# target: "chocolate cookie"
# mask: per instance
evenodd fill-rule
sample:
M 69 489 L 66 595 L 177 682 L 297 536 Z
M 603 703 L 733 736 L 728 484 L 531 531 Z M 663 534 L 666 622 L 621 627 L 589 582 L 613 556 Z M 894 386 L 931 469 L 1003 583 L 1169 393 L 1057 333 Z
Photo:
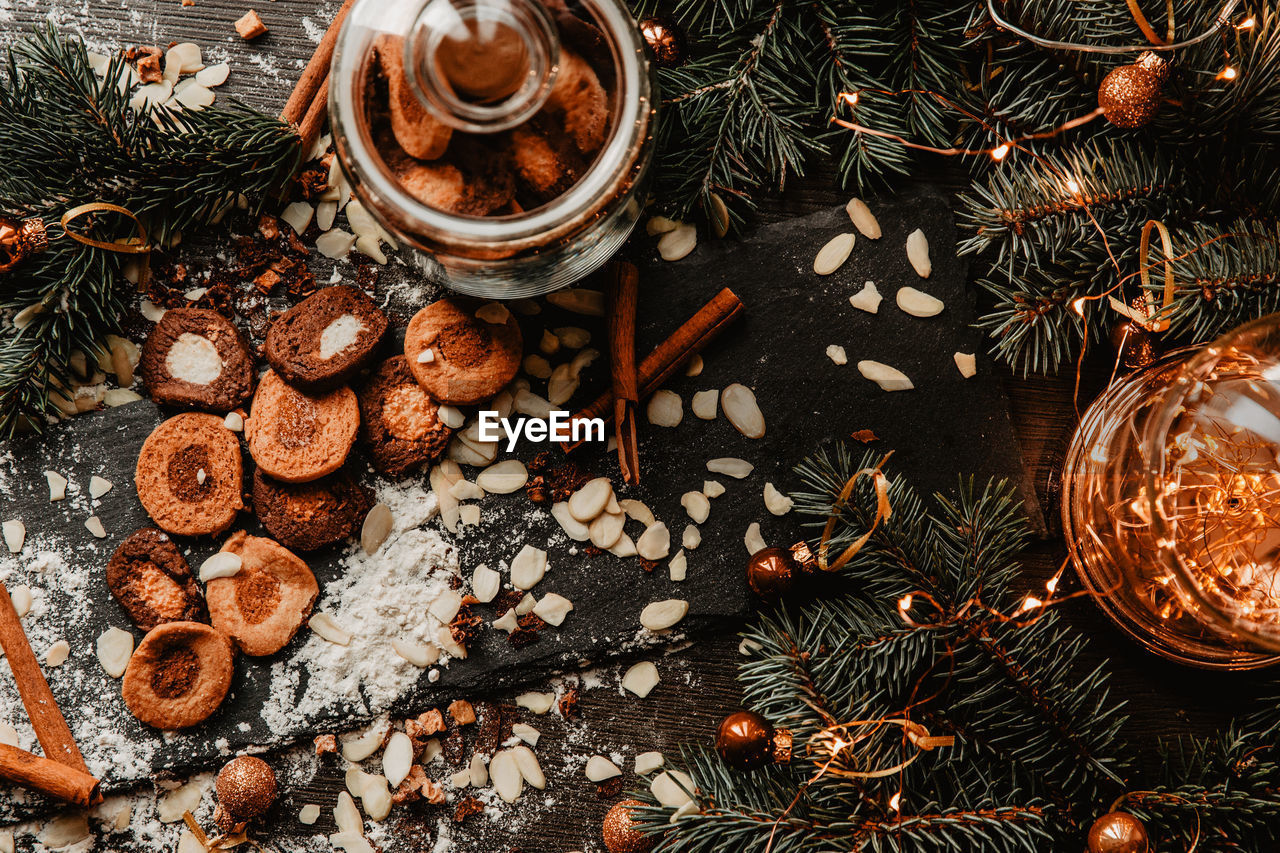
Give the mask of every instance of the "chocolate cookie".
M 405 353 L 408 365 L 418 383 L 435 399 L 448 404 L 475 404 L 492 398 L 514 378 L 522 357 L 522 336 L 515 318 L 499 303 L 489 303 L 473 309 L 451 299 L 442 299 L 422 309 L 412 318 L 406 332 Z
M 438 417 L 438 406 L 416 381 L 404 356 L 396 356 L 383 362 L 371 375 L 359 393 L 363 437 L 376 470 L 393 477 L 402 477 L 439 457 L 447 448 L 452 432 Z
M 235 435 L 224 426 L 222 418 L 210 414 L 184 413 L 164 421 L 146 439 L 139 456 L 135 473 L 135 485 L 140 501 L 157 526 L 171 534 L 189 536 L 220 533 L 229 528 L 242 506 L 242 462 L 239 443 Z
M 242 333 L 228 320 L 216 311 L 196 308 L 176 308 L 167 311 L 148 336 L 142 349 L 140 371 L 151 398 L 157 403 L 222 412 L 232 409 L 248 400 L 252 392 L 254 375 L 251 351 Z
M 110 591 L 140 630 L 148 631 L 162 623 L 180 621 L 204 622 L 208 619 L 202 593 L 185 559 L 172 540 L 162 531 L 152 528 L 142 528 L 131 535 L 118 547 L 107 564 L 106 579 Z
M 261 470 L 275 479 L 292 483 L 308 482 L 337 471 L 346 459 L 359 426 L 359 408 L 354 392 L 344 387 L 324 395 L 312 396 L 291 387 L 271 370 L 261 378 L 244 429 L 251 455 Z
M 130 659 L 122 680 L 122 696 L 130 712 L 143 723 L 164 730 L 188 728 L 206 720 L 222 703 L 230 687 L 233 668 L 233 647 L 228 638 L 216 629 L 198 622 L 168 622 L 153 628 L 143 639 Z
M 348 472 L 343 471 L 303 484 L 284 483 L 267 476 L 260 469 L 255 472 L 253 487 L 253 505 L 256 514 L 271 536 L 288 548 L 298 551 L 311 551 L 342 540 L 358 532 L 373 503 L 370 493 L 358 484 Z
M 371 362 L 389 327 L 387 318 L 362 291 L 350 286 L 340 285 L 321 289 L 286 311 L 274 320 L 266 336 L 264 352 L 274 371 L 287 382 L 309 393 L 325 392 L 346 384 Z
M 249 536 L 241 530 L 228 539 L 221 550 L 241 556 L 241 568 L 236 574 L 211 580 L 205 589 L 212 625 L 227 634 L 244 653 L 251 656 L 270 655 L 284 647 L 310 615 L 318 592 L 318 585 L 311 571 L 302 560 L 279 544 L 267 538 Z

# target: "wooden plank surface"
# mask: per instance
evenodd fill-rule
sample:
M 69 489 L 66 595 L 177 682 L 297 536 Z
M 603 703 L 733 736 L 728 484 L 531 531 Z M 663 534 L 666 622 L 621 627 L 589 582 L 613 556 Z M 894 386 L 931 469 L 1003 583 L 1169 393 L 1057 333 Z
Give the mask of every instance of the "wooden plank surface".
M 547 795 L 498 820 L 475 818 L 452 830 L 453 850 L 490 853 L 580 850 L 600 851 L 599 824 L 611 800 L 600 799 L 582 776 L 582 764 L 591 752 L 618 753 L 628 765 L 637 752 L 655 748 L 674 756 L 681 743 L 709 741 L 720 718 L 738 703 L 736 638 L 728 635 L 694 645 L 658 662 L 664 682 L 643 704 L 617 689 L 617 671 L 594 672 L 588 680 L 601 686 L 583 691 L 580 716 L 568 724 L 553 715 L 537 720 L 547 746 L 538 750 L 550 780 Z M 279 109 L 338 3 L 333 0 L 274 0 L 257 6 L 271 33 L 250 45 L 237 38 L 231 24 L 251 6 L 243 0 L 197 0 L 194 6 L 182 6 L 178 0 L 21 0 L 0 5 L 0 38 L 9 38 L 47 20 L 104 48 L 192 40 L 202 45 L 214 61 L 229 60 L 235 72 L 224 90 L 273 113 Z M 1139 650 L 1116 631 L 1088 601 L 1067 609 L 1067 618 L 1092 635 L 1091 658 L 1108 659 L 1116 673 L 1114 695 L 1133 717 L 1127 733 L 1144 755 L 1150 755 L 1156 735 L 1213 732 L 1266 677 L 1200 673 L 1169 665 Z M 1024 379 L 1006 376 L 1025 459 L 1033 471 L 1050 527 L 1058 510 L 1055 483 L 1063 449 L 1075 422 L 1071 377 Z M 286 773 L 283 799 L 268 817 L 269 850 L 328 850 L 320 835 L 334 830 L 328 809 L 343 784 L 337 764 L 324 764 L 316 775 L 308 762 Z M 787 194 L 766 204 L 761 216 L 767 220 L 809 212 L 845 199 L 825 173 L 791 184 Z M 431 850 L 438 836 L 439 811 L 416 806 L 401 810 L 379 843 L 386 850 Z M 1033 546 L 1026 559 L 1028 589 L 1039 588 L 1066 556 L 1057 538 Z M 296 822 L 297 808 L 311 801 L 326 809 L 314 828 Z M 1106 364 L 1092 364 L 1079 403 L 1082 408 L 1097 389 Z M 148 840 L 116 837 L 111 850 L 156 850 Z M 955 177 L 944 165 L 928 177 L 936 181 Z

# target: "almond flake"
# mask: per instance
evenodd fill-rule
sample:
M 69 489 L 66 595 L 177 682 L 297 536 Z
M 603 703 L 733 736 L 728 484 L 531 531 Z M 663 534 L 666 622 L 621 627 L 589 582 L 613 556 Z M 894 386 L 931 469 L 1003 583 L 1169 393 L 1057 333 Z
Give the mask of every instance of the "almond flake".
M 883 297 L 879 292 L 874 282 L 866 281 L 862 289 L 856 294 L 849 297 L 849 301 L 852 306 L 867 313 L 876 314 Z
M 832 344 L 826 348 L 826 355 L 834 364 L 842 366 L 848 363 L 847 355 L 845 349 L 841 346 Z
M 354 246 L 356 240 L 356 236 L 341 229 L 334 228 L 326 231 L 316 238 L 315 245 L 316 249 L 327 258 L 334 259 L 339 259 L 347 257 Z
M 613 547 L 622 538 L 625 516 L 621 513 L 603 512 L 589 523 L 588 527 L 589 537 L 594 546 L 606 550 Z
M 514 609 L 509 609 L 501 616 L 490 624 L 496 629 L 503 630 L 510 634 L 519 629 L 518 619 Z
M 462 596 L 457 590 L 447 589 L 438 594 L 428 605 L 427 612 L 434 617 L 441 623 L 446 625 L 450 623 L 461 609 L 462 603 Z
M 687 576 L 687 558 L 683 549 L 676 553 L 669 564 L 669 577 L 672 582 L 681 582 L 685 580 Z
M 717 414 L 720 392 L 714 388 L 697 392 L 692 396 L 691 409 L 696 417 L 705 420 L 714 420 Z
M 965 379 L 970 378 L 976 374 L 976 358 L 974 354 L 969 354 L 957 352 L 953 354 L 953 358 L 958 370 Z
M 665 524 L 659 522 L 649 526 L 636 541 L 637 552 L 642 559 L 651 560 L 660 560 L 668 557 L 670 546 L 670 533 Z
M 695 550 L 701 543 L 701 534 L 699 528 L 692 524 L 688 524 L 684 529 L 682 536 L 681 543 L 684 550 Z
M 216 87 L 222 85 L 228 79 L 230 67 L 228 63 L 220 63 L 210 66 L 204 67 L 195 74 L 195 80 L 197 84 L 207 87 Z
M 709 516 L 710 508 L 710 503 L 706 495 L 699 491 L 690 491 L 681 496 L 681 504 L 691 519 L 698 524 L 704 523 Z
M 579 379 L 572 375 L 572 365 L 567 363 L 558 366 L 552 371 L 548 379 L 547 398 L 552 405 L 557 407 L 562 406 L 570 399 L 577 390 L 580 384 Z
M 594 783 L 599 783 L 621 775 L 622 771 L 610 760 L 601 755 L 594 755 L 589 758 L 585 768 L 585 774 L 588 780 Z
M 511 315 L 507 308 L 500 303 L 496 302 L 491 302 L 482 306 L 475 312 L 475 316 L 479 319 L 491 325 L 504 325 L 510 319 Z
M 516 696 L 516 705 L 522 707 L 537 715 L 543 715 L 549 712 L 555 703 L 556 698 L 554 693 L 528 692 Z
M 524 359 L 522 363 L 522 369 L 527 375 L 536 379 L 548 380 L 553 374 L 553 369 L 549 361 L 541 355 L 537 354 L 529 354 Z
M 583 542 L 589 540 L 589 527 L 573 518 L 567 502 L 557 502 L 552 505 L 550 512 L 569 538 L 574 541 Z
M 305 825 L 312 825 L 318 820 L 321 810 L 319 806 L 315 804 L 304 804 L 300 810 L 298 817 L 299 822 Z M 201 844 L 200 849 L 204 849 Z
M 431 363 L 434 359 L 434 350 L 431 348 L 426 348 L 416 356 L 416 361 L 419 363 Z
M 644 775 L 652 772 L 660 768 L 664 765 L 664 757 L 661 752 L 651 751 L 636 755 L 635 760 L 635 773 L 638 775 Z
M 361 733 L 348 738 L 342 744 L 342 756 L 349 761 L 358 764 L 373 755 L 383 744 L 387 735 L 388 725 L 385 721 L 377 722 Z
M 67 660 L 70 654 L 70 647 L 67 641 L 63 640 L 58 640 L 51 645 L 46 654 L 45 659 L 45 663 L 51 667 L 59 667 Z
M 340 627 L 330 614 L 324 611 L 318 611 L 308 620 L 308 624 L 312 631 L 322 638 L 337 645 L 348 646 L 352 638 L 351 633 Z
M 742 479 L 750 475 L 754 468 L 752 464 L 739 458 L 725 457 L 709 460 L 706 464 L 707 470 L 712 473 L 721 474 L 738 479 Z
M 493 601 L 501 589 L 501 575 L 496 571 L 491 569 L 484 565 L 478 565 L 473 573 L 471 586 L 473 594 L 480 602 L 485 603 Z
M 487 492 L 493 494 L 508 494 L 513 493 L 524 487 L 528 480 L 528 473 L 524 464 L 519 459 L 509 459 L 497 463 L 480 472 L 476 479 L 477 484 Z
M 226 415 L 223 422 L 224 427 L 229 430 L 235 432 L 239 432 L 243 431 L 244 423 L 243 416 L 237 412 L 231 412 Z
M 671 262 L 681 260 L 693 251 L 697 244 L 697 234 L 695 226 L 691 224 L 681 223 L 673 230 L 665 234 L 659 239 L 657 248 L 660 256 L 665 260 Z
M 744 537 L 744 543 L 748 551 L 749 555 L 753 555 L 767 546 L 764 540 L 761 533 L 759 524 L 754 522 L 749 525 Z
M 571 601 L 555 593 L 549 593 L 540 600 L 534 608 L 533 613 L 550 625 L 558 627 L 563 623 L 569 612 L 573 610 L 573 605 Z
M 382 760 L 382 770 L 388 784 L 393 788 L 398 787 L 408 776 L 412 767 L 415 752 L 413 742 L 405 732 L 396 732 L 391 735 L 384 749 Z
M 704 360 L 701 354 L 695 353 L 689 360 L 684 372 L 685 377 L 695 377 L 700 375 L 704 368 Z
M 720 404 L 726 418 L 745 438 L 758 439 L 765 435 L 766 429 L 764 417 L 756 401 L 754 391 L 741 384 L 735 383 L 723 388 L 720 397 Z
M 441 422 L 451 429 L 460 429 L 465 424 L 465 416 L 458 408 L 448 405 L 440 405 L 436 411 Z M 431 350 L 427 350 L 423 352 L 428 352 Z
M 656 632 L 669 629 L 680 622 L 688 614 L 689 606 L 687 601 L 680 599 L 670 599 L 651 603 L 643 609 L 640 618 L 641 625 L 648 630 Z
M 559 327 L 553 330 L 561 345 L 568 349 L 578 350 L 586 346 L 589 342 L 591 338 L 590 332 L 579 327 Z
M 770 483 L 766 483 L 763 494 L 764 503 L 769 512 L 776 516 L 786 515 L 793 508 L 794 502 L 790 497 L 781 493 Z
M 90 480 L 89 486 L 89 490 L 91 498 L 96 499 L 100 498 L 107 493 L 113 488 L 113 484 L 109 481 L 97 475 L 93 475 Z
M 652 690 L 660 683 L 660 677 L 656 665 L 648 661 L 644 661 L 635 664 L 628 669 L 621 679 L 621 687 L 642 699 L 647 697 Z
M 361 536 L 361 545 L 366 555 L 372 555 L 379 549 L 389 535 L 393 525 L 393 517 L 390 509 L 385 503 L 378 503 L 371 508 L 362 525 Z
M 677 770 L 667 770 L 655 777 L 650 784 L 650 791 L 659 803 L 668 808 L 679 808 L 692 800 L 692 792 L 696 791 L 693 781 L 687 774 Z
M 13 589 L 11 593 L 11 598 L 16 612 L 19 618 L 26 616 L 30 611 L 33 602 L 33 598 L 30 586 L 22 585 Z
M 840 234 L 828 241 L 820 250 L 814 260 L 813 269 L 816 274 L 824 276 L 833 273 L 845 263 L 853 250 L 855 242 L 855 234 L 850 232 Z
M 634 541 L 629 535 L 624 532 L 615 544 L 608 549 L 610 553 L 616 557 L 624 558 L 636 556 L 638 552 Z
M 613 496 L 612 482 L 607 478 L 601 477 L 589 481 L 569 497 L 568 508 L 570 513 L 573 518 L 583 523 L 590 522 L 603 512 Z
M 862 235 L 870 239 L 879 239 L 882 235 L 881 229 L 877 219 L 872 213 L 866 203 L 857 198 L 853 198 L 846 204 L 846 211 L 851 221 Z
M 88 518 L 85 522 L 85 528 L 96 538 L 102 539 L 107 535 L 102 521 L 95 515 Z
M 524 723 L 515 723 L 512 727 L 512 734 L 532 747 L 536 747 L 537 743 L 540 738 L 540 732 L 534 728 Z
M 907 237 L 906 248 L 907 256 L 916 273 L 923 278 L 929 278 L 931 273 L 931 263 L 929 253 L 929 244 L 927 238 L 921 229 L 916 229 Z
M 68 483 L 67 479 L 57 472 L 49 470 L 44 472 L 49 488 L 51 502 L 65 500 L 66 487 Z
M 96 653 L 99 663 L 110 678 L 120 678 L 126 669 L 134 647 L 134 636 L 129 632 L 112 626 L 98 637 L 96 643 Z
M 659 236 L 675 230 L 681 223 L 660 215 L 651 217 L 647 222 L 645 227 L 646 233 L 649 237 Z
M 207 583 L 214 579 L 234 576 L 242 569 L 242 559 L 240 555 L 232 552 L 220 551 L 206 559 L 201 565 L 198 572 L 199 581 Z
M 911 287 L 901 287 L 896 295 L 896 303 L 901 310 L 915 317 L 926 318 L 934 316 L 942 312 L 945 306 L 943 302 L 924 292 Z
M 724 486 L 717 481 L 711 480 L 705 480 L 703 484 L 702 491 L 707 497 L 713 499 L 722 496 L 726 490 Z
M 528 746 L 516 745 L 509 750 L 514 757 L 522 777 L 531 787 L 541 790 L 546 788 L 546 780 L 535 755 Z
M 670 390 L 662 389 L 654 393 L 648 402 L 646 408 L 646 416 L 649 422 L 655 426 L 673 428 L 681 424 L 683 413 L 682 400 L 678 394 Z
M 468 767 L 471 783 L 474 787 L 482 788 L 488 785 L 488 769 L 484 759 L 486 758 L 482 753 L 476 752 L 472 757 Z
M 887 392 L 910 390 L 915 387 L 910 379 L 903 373 L 895 368 L 879 362 L 867 360 L 857 362 L 857 367 L 863 377 L 874 382 Z
M 518 590 L 529 590 L 545 577 L 547 566 L 547 552 L 526 543 L 510 563 L 510 576 L 512 585 Z
M 625 499 L 618 502 L 621 509 L 628 517 L 639 522 L 647 527 L 653 525 L 657 520 L 652 512 L 645 504 L 638 500 L 632 499 Z
M 397 639 L 391 639 L 391 645 L 396 654 L 411 664 L 421 669 L 434 665 L 439 659 L 439 649 L 433 645 L 425 645 L 404 641 Z
M 604 295 L 601 291 L 579 288 L 570 288 L 553 292 L 546 296 L 548 302 L 567 311 L 584 315 L 601 317 L 605 316 L 605 304 Z

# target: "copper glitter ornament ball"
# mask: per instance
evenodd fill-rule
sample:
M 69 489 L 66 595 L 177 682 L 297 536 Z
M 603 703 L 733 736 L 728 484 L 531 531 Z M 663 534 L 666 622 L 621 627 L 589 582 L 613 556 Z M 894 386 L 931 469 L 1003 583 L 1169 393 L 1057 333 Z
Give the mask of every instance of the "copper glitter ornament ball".
M 685 36 L 679 26 L 672 18 L 665 16 L 649 16 L 640 20 L 639 27 L 642 37 L 651 49 L 655 63 L 661 67 L 673 68 L 681 65 L 687 60 L 687 52 Z
M 1159 109 L 1161 93 L 1169 72 L 1169 65 L 1155 53 L 1148 51 L 1140 55 L 1134 63 L 1115 68 L 1104 77 L 1099 88 L 1098 102 L 1106 118 L 1116 126 L 1129 129 L 1139 128 L 1150 122 Z
M 606 848 L 612 853 L 647 853 L 655 846 L 652 838 L 640 832 L 636 827 L 631 811 L 637 807 L 641 807 L 645 804 L 637 800 L 624 800 L 614 805 L 605 816 L 602 827 L 603 837 Z
M 754 594 L 767 602 L 776 602 L 789 593 L 793 588 L 800 573 L 800 567 L 790 551 L 777 547 L 767 547 L 758 551 L 749 558 L 746 569 L 746 576 L 749 587 Z
M 277 791 L 276 777 L 270 766 L 264 760 L 250 756 L 240 756 L 227 763 L 218 774 L 215 785 L 216 794 L 220 805 L 231 819 L 238 823 L 250 820 L 265 811 L 274 801 Z
M 18 221 L 5 217 L 0 217 L 0 273 L 8 272 L 16 267 L 29 256 L 40 252 L 47 248 L 48 240 L 46 229 L 42 220 L 35 218 Z
M 729 715 L 722 722 L 717 732 L 715 747 L 722 760 L 737 770 L 754 770 L 773 760 L 774 726 L 760 714 L 749 711 L 740 711 Z
M 1125 812 L 1111 812 L 1098 818 L 1090 828 L 1087 839 L 1089 853 L 1150 853 L 1150 842 L 1145 825 L 1133 815 Z

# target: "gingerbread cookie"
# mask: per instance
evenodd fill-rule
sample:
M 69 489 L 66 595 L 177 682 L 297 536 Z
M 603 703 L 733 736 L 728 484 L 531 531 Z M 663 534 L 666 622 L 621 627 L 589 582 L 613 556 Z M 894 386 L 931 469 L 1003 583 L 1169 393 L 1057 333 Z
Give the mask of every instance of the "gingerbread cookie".
M 398 144 L 412 157 L 422 160 L 434 160 L 443 155 L 452 137 L 452 128 L 435 118 L 424 106 L 414 91 L 406 74 L 404 63 L 404 38 L 399 36 L 383 35 L 375 43 L 375 49 L 381 69 L 387 80 L 391 126 Z
M 250 415 L 244 428 L 250 452 L 258 467 L 275 479 L 290 483 L 309 482 L 338 470 L 347 457 L 359 426 L 359 407 L 354 392 L 344 387 L 320 396 L 308 395 L 288 385 L 272 370 L 262 377 L 254 397 Z
M 225 698 L 230 687 L 233 668 L 233 647 L 227 637 L 217 630 L 203 623 L 183 621 L 164 623 L 151 630 L 143 639 L 130 659 L 122 680 L 122 696 L 130 712 L 143 723 L 164 730 L 184 729 L 196 725 L 211 716 Z
M 162 531 L 152 528 L 142 528 L 131 535 L 118 547 L 107 564 L 106 579 L 111 592 L 139 629 L 148 631 L 162 623 L 180 621 L 205 622 L 207 617 L 202 593 L 185 559 L 173 541 Z
M 220 533 L 229 528 L 242 506 L 242 462 L 239 443 L 235 435 L 225 427 L 222 418 L 211 414 L 185 413 L 164 421 L 146 438 L 137 462 L 135 484 L 140 501 L 157 526 L 171 534 L 189 536 Z
M 207 583 L 206 596 L 212 625 L 227 634 L 241 651 L 250 656 L 270 655 L 284 647 L 310 615 L 318 592 L 318 585 L 311 571 L 301 559 L 271 539 L 249 536 L 241 530 L 230 537 L 221 550 L 241 557 L 241 567 L 235 575 L 216 578 Z
M 228 320 L 214 310 L 191 308 L 176 308 L 167 311 L 148 336 L 141 353 L 140 372 L 151 398 L 157 403 L 222 412 L 232 409 L 248 400 L 253 390 L 253 358 L 243 334 Z
M 362 291 L 353 287 L 340 285 L 321 289 L 286 311 L 273 321 L 266 337 L 264 352 L 274 371 L 289 384 L 309 393 L 321 393 L 344 385 L 370 363 L 389 326 L 387 318 Z
M 373 503 L 369 492 L 358 484 L 350 473 L 343 471 L 303 484 L 284 483 L 269 477 L 259 469 L 254 474 L 253 495 L 254 511 L 268 532 L 285 547 L 298 551 L 311 551 L 342 540 L 358 532 Z
M 393 477 L 403 477 L 439 457 L 447 447 L 453 431 L 439 419 L 438 406 L 416 381 L 404 356 L 396 356 L 385 361 L 372 373 L 359 393 L 363 437 L 376 470 Z
M 474 309 L 452 299 L 442 299 L 420 310 L 412 319 L 406 332 L 405 353 L 408 365 L 418 383 L 435 399 L 448 404 L 475 404 L 492 398 L 514 378 L 522 357 L 522 336 L 515 318 L 500 303 L 489 303 Z

